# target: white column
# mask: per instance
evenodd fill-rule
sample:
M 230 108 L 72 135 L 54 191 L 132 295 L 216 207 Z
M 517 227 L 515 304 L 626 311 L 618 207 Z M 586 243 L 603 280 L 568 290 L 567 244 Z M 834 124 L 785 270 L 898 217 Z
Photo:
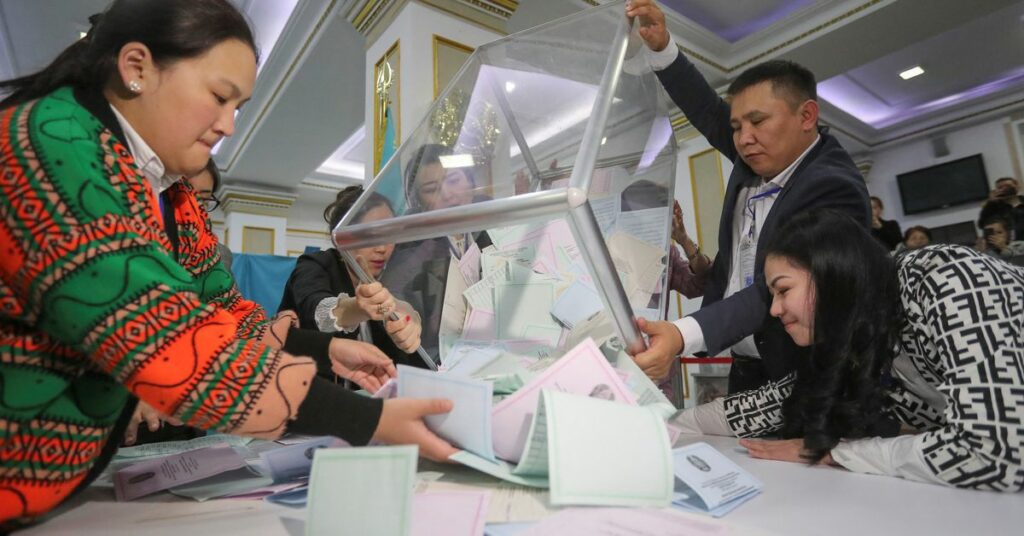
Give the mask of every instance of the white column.
M 366 179 L 372 178 L 374 122 L 375 76 L 375 66 L 390 48 L 398 41 L 400 60 L 397 68 L 399 91 L 399 141 L 404 141 L 424 119 L 427 111 L 434 99 L 434 76 L 435 70 L 434 35 L 475 49 L 481 45 L 505 36 L 502 31 L 489 28 L 464 16 L 416 2 L 407 2 L 398 10 L 396 15 L 388 21 L 368 31 L 373 41 L 369 41 L 366 58 L 366 103 L 365 107 L 367 147 Z M 476 9 L 465 5 L 459 5 L 455 12 Z

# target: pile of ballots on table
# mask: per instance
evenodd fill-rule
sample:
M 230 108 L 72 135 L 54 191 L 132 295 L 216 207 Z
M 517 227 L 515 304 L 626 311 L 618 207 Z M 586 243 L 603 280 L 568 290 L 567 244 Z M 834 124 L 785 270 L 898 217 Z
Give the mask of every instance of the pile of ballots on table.
M 113 478 L 118 499 L 128 500 L 161 490 L 200 500 L 222 497 L 260 498 L 288 506 L 307 506 L 307 533 L 319 534 L 342 525 L 351 533 L 408 533 L 480 534 L 486 524 L 488 532 L 499 533 L 496 523 L 537 522 L 575 507 L 669 507 L 720 516 L 759 493 L 762 485 L 708 445 L 671 450 L 675 435 L 665 420 L 677 410 L 623 350 L 564 221 L 489 230 L 493 246 L 471 250 L 449 266 L 439 338 L 441 365 L 437 372 L 401 366 L 398 375 L 372 397 L 450 398 L 455 405 L 449 414 L 426 417 L 427 426 L 461 450 L 450 459 L 458 464 L 418 473 L 417 448 L 407 446 L 350 448 L 335 438 L 303 438 L 272 442 L 213 436 L 166 448 L 160 458 L 138 458 L 148 452 L 122 448 Z M 651 237 L 637 237 L 635 221 L 624 230 L 613 221 L 607 243 L 631 302 L 646 304 L 657 291 L 664 269 L 664 248 L 651 246 Z M 535 501 L 526 515 L 511 515 L 514 501 L 529 496 Z M 424 486 L 430 472 L 444 481 L 469 483 L 461 487 Z M 662 241 L 662 222 L 647 227 Z M 658 317 L 658 311 L 636 310 L 637 314 Z

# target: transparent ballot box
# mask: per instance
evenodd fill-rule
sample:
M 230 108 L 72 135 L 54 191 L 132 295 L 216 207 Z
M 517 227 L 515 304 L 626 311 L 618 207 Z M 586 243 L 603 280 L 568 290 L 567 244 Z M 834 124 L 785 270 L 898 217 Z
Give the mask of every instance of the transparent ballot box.
M 332 234 L 337 247 L 343 251 L 394 243 L 394 252 L 380 279 L 396 298 L 409 302 L 423 317 L 423 348 L 442 364 L 456 343 L 496 340 L 543 347 L 533 355 L 554 357 L 586 336 L 610 335 L 632 354 L 645 344 L 635 324 L 635 317 L 660 318 L 666 306 L 667 261 L 677 149 L 669 117 L 670 102 L 645 59 L 637 30 L 625 17 L 622 1 L 588 10 L 485 45 L 477 49 L 405 142 L 396 151 Z

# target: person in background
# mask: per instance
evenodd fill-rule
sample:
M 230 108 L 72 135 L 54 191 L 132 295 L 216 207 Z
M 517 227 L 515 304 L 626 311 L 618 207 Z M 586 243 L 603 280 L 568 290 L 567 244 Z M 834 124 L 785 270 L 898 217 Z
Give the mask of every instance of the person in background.
M 317 377 L 318 363 L 330 362 L 345 369 L 346 378 L 372 387 L 395 375 L 393 363 L 372 346 L 299 330 L 288 316 L 269 322 L 261 308 L 241 298 L 229 273 L 216 260 L 215 239 L 190 187 L 180 178 L 200 172 L 217 142 L 233 133 L 235 115 L 252 94 L 256 76 L 255 42 L 245 18 L 226 0 L 115 0 L 86 33 L 40 72 L 0 83 L 0 123 L 12 127 L 0 130 L 0 370 L 0 385 L 32 387 L 5 391 L 0 401 L 0 533 L 29 524 L 93 481 L 109 462 L 140 398 L 160 414 L 198 428 L 273 440 L 286 432 L 337 436 L 359 446 L 371 441 L 418 444 L 423 456 L 443 461 L 457 451 L 426 428 L 422 417 L 451 410 L 450 400 L 368 399 Z
M 884 475 L 961 488 L 1010 492 L 1024 491 L 1024 400 L 1020 395 L 1024 390 L 1024 270 L 958 245 L 936 245 L 892 257 L 855 221 L 833 210 L 816 210 L 791 219 L 766 248 L 765 274 L 773 294 L 771 312 L 795 343 L 810 350 L 796 372 L 783 380 L 677 413 L 670 421 L 684 432 L 739 436 L 752 457 L 782 461 L 833 464 L 857 472 Z M 783 441 L 748 439 L 778 433 Z
M 872 215 L 871 234 L 890 251 L 894 250 L 901 242 L 903 238 L 902 232 L 898 223 L 893 220 L 884 220 L 881 218 L 884 206 L 880 198 L 873 196 L 870 197 Z
M 422 212 L 460 206 L 488 199 L 481 195 L 470 167 L 445 167 L 442 157 L 452 156 L 451 150 L 440 144 L 428 144 L 419 148 L 413 155 L 408 165 L 405 184 L 407 199 L 411 212 Z
M 982 209 L 977 225 L 982 232 L 982 236 L 978 238 L 975 249 L 986 254 L 1007 259 L 1024 255 L 1024 241 L 1013 239 L 1012 209 L 1009 205 L 999 202 L 988 202 Z
M 221 202 L 217 194 L 222 184 L 221 175 L 212 157 L 202 171 L 187 180 L 193 189 L 197 200 L 206 213 L 210 214 L 220 206 Z M 222 262 L 227 270 L 231 271 L 232 254 L 229 248 L 218 240 L 216 248 Z
M 474 233 L 463 233 L 397 244 L 390 264 L 398 268 L 384 271 L 380 282 L 409 304 L 422 315 L 421 343 L 425 351 L 436 359 L 440 357 L 440 338 L 442 315 L 450 263 L 453 258 L 457 262 L 475 244 L 481 250 L 491 245 L 491 240 L 485 231 Z M 409 214 L 449 208 L 489 199 L 480 193 L 471 170 L 467 168 L 445 168 L 442 158 L 451 155 L 451 150 L 440 144 L 425 144 L 414 151 L 405 169 L 404 178 L 404 190 Z M 446 326 L 450 330 L 462 330 L 460 326 Z
M 1003 177 L 996 180 L 994 189 L 990 192 L 989 203 L 994 202 L 1003 203 L 1007 205 L 1012 209 L 1011 214 L 1012 228 L 1017 239 L 1024 239 L 1024 196 L 1020 196 L 1020 188 L 1019 183 L 1015 178 L 1009 177 Z
M 666 377 L 678 354 L 693 355 L 703 351 L 713 356 L 728 349 L 732 355 L 729 383 L 730 393 L 758 386 L 772 379 L 779 379 L 792 372 L 801 352 L 776 324 L 769 322 L 769 293 L 763 278 L 761 248 L 777 231 L 778 226 L 800 213 L 816 207 L 829 207 L 844 210 L 868 227 L 870 220 L 869 198 L 863 178 L 844 147 L 818 121 L 819 106 L 814 73 L 795 63 L 778 59 L 758 64 L 739 74 L 727 90 L 727 100 L 720 97 L 688 59 L 678 49 L 665 25 L 665 15 L 653 0 L 633 0 L 626 3 L 626 15 L 637 22 L 647 58 L 670 97 L 714 148 L 735 164 L 726 189 L 719 229 L 718 252 L 709 276 L 700 310 L 674 323 L 638 321 L 638 325 L 650 338 L 649 348 L 633 357 L 640 368 L 656 382 Z
M 376 345 L 396 364 L 422 367 L 426 366 L 418 356 L 413 354 L 419 346 L 421 329 L 419 315 L 409 304 L 395 299 L 381 283 L 361 284 L 335 247 L 324 251 L 302 255 L 287 283 L 279 310 L 294 310 L 298 313 L 300 327 L 330 333 L 337 337 L 362 340 Z M 358 261 L 364 262 L 364 270 L 375 279 L 380 277 L 390 259 L 395 245 L 387 244 L 350 251 Z M 334 229 L 364 191 L 361 186 L 350 186 L 337 193 L 336 200 L 325 209 L 324 217 L 330 231 Z M 354 224 L 392 218 L 394 214 L 387 199 L 379 194 L 373 193 L 352 220 Z M 388 320 L 392 310 L 399 313 L 399 320 Z
M 931 244 L 932 238 L 931 231 L 927 227 L 921 226 L 914 226 L 907 229 L 904 233 L 902 242 L 893 253 L 898 254 L 923 248 Z
M 670 248 L 670 277 L 668 286 L 670 290 L 676 291 L 688 298 L 696 298 L 702 296 L 706 283 L 711 271 L 711 261 L 689 237 L 683 223 L 682 212 L 678 201 L 674 201 L 672 220 L 672 239 L 681 246 L 686 256 L 685 260 L 675 247 Z

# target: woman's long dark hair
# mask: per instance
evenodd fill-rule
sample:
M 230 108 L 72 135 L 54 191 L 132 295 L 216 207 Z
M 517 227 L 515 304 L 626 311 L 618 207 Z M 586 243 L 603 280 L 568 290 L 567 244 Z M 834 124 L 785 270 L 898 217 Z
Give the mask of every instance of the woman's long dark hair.
M 784 258 L 809 272 L 814 285 L 813 338 L 809 358 L 800 364 L 794 390 L 783 406 L 784 422 L 782 436 L 792 438 L 803 437 L 807 460 L 817 462 L 843 438 L 855 438 L 867 436 L 881 415 L 883 396 L 882 379 L 890 368 L 898 334 L 899 298 L 895 267 L 892 258 L 867 230 L 846 214 L 830 209 L 819 209 L 795 216 L 782 227 L 764 249 L 764 255 Z
M 252 32 L 243 15 L 226 0 L 115 0 L 103 13 L 89 18 L 93 25 L 86 36 L 69 46 L 47 67 L 36 73 L 0 82 L 0 94 L 8 94 L 0 103 L 0 109 L 24 103 L 42 97 L 63 86 L 100 90 L 116 75 L 118 56 L 122 47 L 129 42 L 140 42 L 148 47 L 156 64 L 160 67 L 166 67 L 176 61 L 200 56 L 214 46 L 229 39 L 238 39 L 257 52 Z
M 358 198 L 365 192 L 361 186 L 350 186 L 339 191 L 334 202 L 325 207 L 324 218 L 329 225 L 328 232 L 332 232 L 345 215 L 352 207 Z M 352 221 L 357 222 L 364 216 L 366 212 L 380 206 L 384 206 L 393 212 L 393 208 L 387 198 L 380 194 L 374 192 L 369 195 L 367 203 L 363 205 Z

